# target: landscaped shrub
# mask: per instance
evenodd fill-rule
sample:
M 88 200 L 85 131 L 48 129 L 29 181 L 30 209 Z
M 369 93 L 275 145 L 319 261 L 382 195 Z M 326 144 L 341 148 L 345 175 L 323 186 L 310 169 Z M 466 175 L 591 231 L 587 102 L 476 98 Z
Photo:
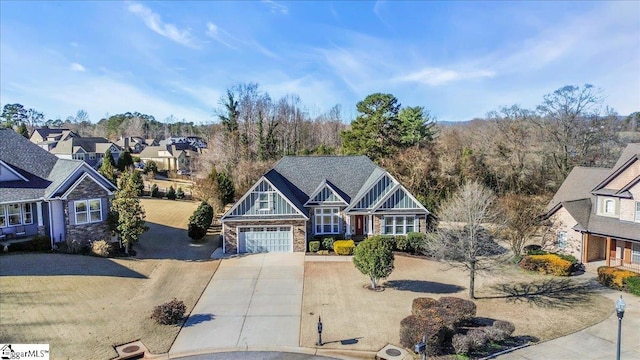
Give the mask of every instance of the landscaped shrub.
M 180 200 L 180 199 L 184 199 L 185 195 L 181 187 L 178 187 L 177 191 L 176 192 L 176 198 Z
M 409 243 L 406 235 L 398 235 L 394 237 L 395 243 L 395 249 L 399 251 L 405 252 L 409 252 Z
M 319 251 L 320 247 L 320 242 L 318 241 L 310 241 L 309 244 L 309 251 L 311 252 L 315 252 Z
M 412 315 L 421 316 L 426 316 L 429 310 L 435 308 L 439 306 L 438 300 L 432 298 L 426 297 L 420 297 L 418 298 L 414 298 L 412 302 Z
M 159 193 L 158 186 L 156 184 L 152 184 L 150 192 L 151 197 L 159 197 Z
M 455 297 L 441 297 L 438 301 L 440 307 L 451 311 L 454 316 L 455 324 L 468 320 L 475 316 L 477 308 L 475 303 L 469 300 L 464 299 Z
M 334 243 L 335 239 L 332 237 L 325 237 L 323 238 L 322 239 L 322 248 L 325 250 L 333 250 L 334 248 Z
M 423 336 L 426 336 L 427 351 L 428 355 L 436 355 L 442 352 L 445 347 L 445 341 L 449 332 L 447 328 L 440 319 L 411 315 L 402 320 L 400 324 L 400 341 L 401 345 L 407 348 L 413 348 L 414 345 L 421 341 Z
M 51 240 L 49 236 L 45 235 L 37 235 L 29 242 L 31 243 L 32 251 L 40 252 L 45 251 L 50 251 L 51 249 Z
M 107 257 L 110 255 L 111 251 L 111 244 L 104 240 L 98 240 L 96 241 L 92 241 L 90 246 L 91 248 L 91 254 L 101 257 Z
M 507 337 L 511 336 L 514 333 L 515 329 L 515 325 L 512 323 L 508 321 L 500 320 L 495 320 L 492 326 L 502 331 L 506 334 Z
M 469 339 L 471 349 L 477 349 L 481 348 L 487 344 L 488 340 L 487 334 L 482 330 L 478 329 L 474 329 L 467 332 L 467 336 Z
M 354 251 L 355 247 L 355 244 L 353 240 L 338 240 L 333 243 L 333 248 L 335 253 L 339 255 L 352 255 Z
M 483 329 L 486 335 L 488 340 L 492 342 L 495 342 L 504 340 L 508 335 L 502 330 L 494 326 L 488 326 Z
M 629 278 L 635 277 L 639 274 L 632 271 L 619 269 L 612 267 L 601 266 L 597 269 L 598 275 L 598 282 L 605 286 L 618 290 L 625 290 L 625 280 Z
M 576 264 L 578 263 L 578 259 L 574 256 L 569 254 L 555 253 L 553 254 L 564 260 L 571 262 L 572 264 Z
M 460 355 L 464 355 L 468 354 L 471 348 L 471 340 L 468 336 L 461 334 L 455 334 L 452 338 L 452 346 L 456 354 Z
M 176 324 L 182 320 L 185 312 L 186 311 L 186 307 L 182 300 L 174 299 L 166 303 L 156 306 L 153 311 L 151 318 L 155 320 L 160 324 L 167 325 Z
M 534 249 L 527 251 L 527 255 L 545 255 L 549 253 L 549 252 L 546 251 L 541 249 Z
M 528 254 L 531 255 L 531 252 L 534 251 L 540 250 L 543 248 L 539 245 L 535 244 L 533 244 L 525 246 L 523 250 Z
M 559 276 L 569 276 L 573 267 L 571 262 L 563 259 L 554 254 L 547 254 L 545 255 L 530 255 L 523 257 L 519 265 L 521 268 L 543 274 L 549 274 Z
M 171 200 L 175 200 L 176 198 L 176 193 L 174 188 L 172 187 L 174 186 L 170 186 L 169 190 L 168 190 L 166 195 L 167 199 Z
M 407 235 L 408 246 L 410 251 L 415 254 L 421 253 L 426 246 L 426 235 L 422 233 L 414 232 L 409 232 Z
M 637 276 L 629 277 L 624 280 L 624 284 L 625 284 L 629 293 L 640 296 L 640 275 Z
M 214 211 L 212 207 L 206 202 L 202 201 L 198 208 L 194 212 L 189 219 L 188 230 L 188 236 L 193 239 L 196 240 L 202 239 L 206 234 L 208 229 L 211 225 L 214 215 Z

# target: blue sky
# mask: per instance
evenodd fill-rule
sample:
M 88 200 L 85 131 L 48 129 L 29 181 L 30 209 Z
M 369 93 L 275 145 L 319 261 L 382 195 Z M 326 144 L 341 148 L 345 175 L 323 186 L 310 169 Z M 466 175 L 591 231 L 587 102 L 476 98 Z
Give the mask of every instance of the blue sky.
M 215 121 L 214 112 L 225 89 L 238 83 L 256 82 L 274 98 L 296 92 L 312 117 L 339 103 L 346 123 L 356 116 L 355 104 L 373 92 L 393 93 L 404 106 L 423 106 L 441 121 L 468 120 L 513 103 L 530 109 L 541 102 L 543 95 L 568 84 L 590 83 L 602 89 L 606 104 L 624 115 L 640 110 L 640 1 L 533 2 L 339 1 L 294 2 L 272 1 L 115 2 L 48 2 L 0 1 L 0 105 L 17 102 L 45 113 L 46 118 L 65 118 L 84 108 L 94 122 L 106 115 L 134 111 L 150 114 L 162 121 L 169 116 L 204 123 Z

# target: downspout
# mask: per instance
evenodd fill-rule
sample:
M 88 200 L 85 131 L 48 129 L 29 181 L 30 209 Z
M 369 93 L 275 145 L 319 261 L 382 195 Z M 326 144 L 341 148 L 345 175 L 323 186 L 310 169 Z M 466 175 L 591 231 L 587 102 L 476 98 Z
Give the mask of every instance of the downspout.
M 225 223 L 221 221 L 222 223 L 222 231 L 221 238 L 222 242 L 223 254 L 226 254 L 226 248 L 225 233 Z

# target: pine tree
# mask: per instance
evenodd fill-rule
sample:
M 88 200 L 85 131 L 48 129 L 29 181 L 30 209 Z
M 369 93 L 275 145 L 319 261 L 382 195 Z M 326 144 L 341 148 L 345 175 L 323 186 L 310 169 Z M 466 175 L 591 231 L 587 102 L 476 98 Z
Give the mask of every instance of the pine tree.
M 146 217 L 144 209 L 141 204 L 137 195 L 137 189 L 131 171 L 125 171 L 122 176 L 121 183 L 121 189 L 116 192 L 112 202 L 111 213 L 109 217 L 111 225 L 125 248 L 127 254 L 132 244 L 137 243 L 141 234 L 148 230 L 145 220 Z
M 113 158 L 110 150 L 107 150 L 103 159 L 100 167 L 98 171 L 102 175 L 112 183 L 116 184 L 115 168 L 113 164 Z

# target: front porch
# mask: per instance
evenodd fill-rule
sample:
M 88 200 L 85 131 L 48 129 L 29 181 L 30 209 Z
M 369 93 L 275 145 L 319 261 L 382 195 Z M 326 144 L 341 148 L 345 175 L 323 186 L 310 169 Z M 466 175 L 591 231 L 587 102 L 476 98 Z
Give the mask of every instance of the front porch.
M 584 234 L 584 246 L 582 256 L 583 263 L 589 268 L 596 264 L 599 266 L 619 267 L 623 269 L 640 273 L 640 242 L 631 241 L 618 239 L 610 237 L 606 237 L 590 234 Z

